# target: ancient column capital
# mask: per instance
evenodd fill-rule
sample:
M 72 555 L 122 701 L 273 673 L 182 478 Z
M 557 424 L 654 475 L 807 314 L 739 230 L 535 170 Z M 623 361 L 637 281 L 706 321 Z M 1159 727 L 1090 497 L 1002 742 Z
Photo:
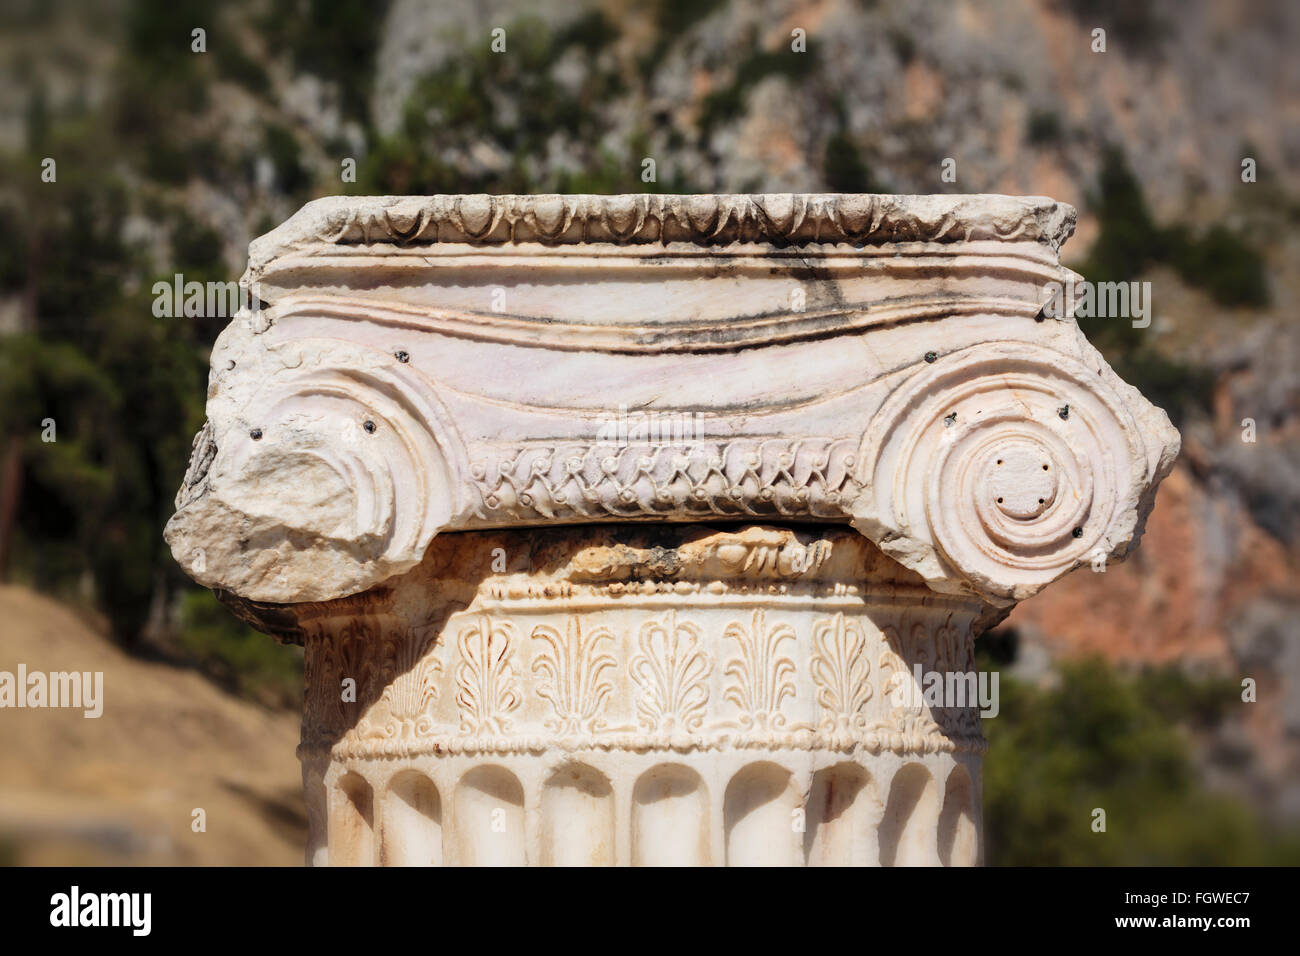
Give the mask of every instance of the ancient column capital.
M 1179 444 L 1166 416 L 1116 377 L 1069 317 L 1049 318 L 1043 303 L 1078 278 L 1057 261 L 1075 211 L 1040 197 L 782 196 L 348 197 L 315 202 L 252 246 L 245 286 L 253 296 L 214 347 L 207 413 L 166 537 L 184 568 L 260 629 L 304 645 L 307 674 L 301 755 L 310 827 L 308 861 L 318 864 L 975 864 L 981 861 L 980 714 L 996 714 L 996 675 L 975 674 L 974 638 L 1012 606 L 1079 564 L 1123 555 L 1132 545 Z
M 249 601 L 277 604 L 328 601 L 365 591 L 416 567 L 441 532 L 612 522 L 771 521 L 850 524 L 936 590 L 1008 608 L 1082 563 L 1123 556 L 1139 535 L 1156 486 L 1171 466 L 1179 441 L 1165 414 L 1119 380 L 1070 319 L 1043 316 L 1050 286 L 1078 280 L 1057 258 L 1076 216 L 1072 207 L 1039 197 L 774 195 L 766 196 L 467 196 L 334 198 L 315 201 L 252 246 L 244 283 L 254 297 L 213 348 L 207 422 L 199 437 L 166 535 L 178 560 L 198 582 Z

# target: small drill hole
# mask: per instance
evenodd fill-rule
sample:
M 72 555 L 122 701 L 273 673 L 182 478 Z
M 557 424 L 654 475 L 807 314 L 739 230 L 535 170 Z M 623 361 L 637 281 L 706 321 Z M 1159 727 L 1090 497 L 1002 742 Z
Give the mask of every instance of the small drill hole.
M 1043 464 L 1045 465 L 1042 465 L 1042 470 L 1046 471 L 1049 470 L 1049 466 L 1047 464 Z
M 1002 502 L 1003 504 L 1003 499 L 1004 498 L 1001 497 L 997 498 L 997 503 L 1001 504 Z
M 999 466 L 1003 464 L 1003 460 L 1002 459 L 998 459 L 996 463 Z
M 1039 497 L 1038 502 L 1041 505 L 1045 503 L 1045 499 Z
M 259 428 L 255 428 L 250 431 L 250 437 L 255 441 L 261 440 L 263 436 L 263 431 Z
M 371 420 L 367 420 L 363 425 L 364 429 L 368 434 L 372 434 L 376 431 L 376 427 L 375 422 Z

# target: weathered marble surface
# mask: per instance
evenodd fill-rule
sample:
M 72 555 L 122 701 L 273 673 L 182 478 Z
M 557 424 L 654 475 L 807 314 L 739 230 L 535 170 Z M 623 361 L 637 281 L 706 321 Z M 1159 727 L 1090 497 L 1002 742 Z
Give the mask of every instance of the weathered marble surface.
M 252 247 L 246 280 L 264 306 L 233 321 L 213 350 L 208 413 L 167 534 L 176 557 L 199 582 L 259 601 L 286 603 L 354 594 L 417 565 L 435 535 L 449 530 L 627 520 L 776 519 L 850 523 L 937 588 L 1009 605 L 1097 554 L 1123 556 L 1179 446 L 1165 415 L 1116 378 L 1071 320 L 1040 319 L 1045 283 L 1074 278 L 1056 259 L 1075 212 L 1047 199 L 992 196 L 467 197 L 317 200 Z M 637 432 L 638 412 L 675 431 L 692 428 L 689 441 L 654 441 Z
M 981 861 L 979 716 L 974 708 L 899 702 L 916 672 L 972 673 L 974 637 L 1018 602 L 1079 565 L 1125 556 L 1179 447 L 1166 415 L 1117 378 L 1071 320 L 1046 317 L 1047 285 L 1078 280 L 1057 261 L 1075 211 L 1045 198 L 821 196 L 439 197 L 322 199 L 252 245 L 246 283 L 258 299 L 225 330 L 213 352 L 207 414 L 166 535 L 179 562 L 256 627 L 305 646 L 309 673 L 301 750 L 314 864 L 583 863 L 973 864 Z
M 918 663 L 926 670 L 972 671 L 974 627 L 985 607 L 976 599 L 939 595 L 851 529 L 668 527 L 574 528 L 440 535 L 419 567 L 389 582 L 363 606 L 346 600 L 299 606 L 296 617 L 309 662 L 302 745 L 314 862 L 769 864 L 975 864 L 979 853 L 978 758 L 985 748 L 976 706 L 930 708 L 899 697 Z M 357 681 L 355 701 L 340 700 L 339 687 L 349 676 Z

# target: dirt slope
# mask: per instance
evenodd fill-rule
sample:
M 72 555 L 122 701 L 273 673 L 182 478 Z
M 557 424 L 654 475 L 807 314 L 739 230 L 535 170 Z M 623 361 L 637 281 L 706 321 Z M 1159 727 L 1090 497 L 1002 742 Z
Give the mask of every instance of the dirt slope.
M 81 710 L 0 709 L 0 862 L 26 864 L 296 865 L 301 863 L 306 830 L 295 749 L 298 738 L 297 715 L 270 712 L 228 695 L 198 674 L 127 656 L 68 609 L 25 589 L 0 585 L 0 670 L 15 673 L 20 662 L 30 671 L 102 671 L 104 710 L 99 719 L 85 719 Z M 206 810 L 206 833 L 191 832 L 194 808 Z

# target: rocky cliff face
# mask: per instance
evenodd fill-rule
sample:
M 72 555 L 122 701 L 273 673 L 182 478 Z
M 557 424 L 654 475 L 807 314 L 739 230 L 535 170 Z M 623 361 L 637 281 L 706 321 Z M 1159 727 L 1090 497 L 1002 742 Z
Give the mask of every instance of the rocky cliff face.
M 548 76 L 559 96 L 591 93 L 596 79 L 618 78 L 582 102 L 582 125 L 597 132 L 598 143 L 574 142 L 573 129 L 549 129 L 547 155 L 528 157 L 542 180 L 596 147 L 622 156 L 635 139 L 664 171 L 683 177 L 694 191 L 822 191 L 853 187 L 895 192 L 996 192 L 1049 195 L 1078 206 L 1085 216 L 1074 252 L 1081 253 L 1090 241 L 1089 198 L 1107 145 L 1123 149 L 1158 216 L 1215 215 L 1212 203 L 1233 204 L 1243 156 L 1253 156 L 1272 179 L 1300 159 L 1300 136 L 1294 123 L 1300 82 L 1287 46 L 1300 34 L 1300 10 L 1291 4 L 1176 0 L 1138 4 L 1097 0 L 1000 0 L 946 4 L 895 4 L 865 0 L 780 0 L 650 4 L 538 2 L 534 0 L 442 5 L 397 0 L 385 23 L 378 52 L 372 105 L 377 129 L 386 135 L 401 131 L 406 108 L 426 77 L 445 75 L 488 48 L 492 29 L 505 29 L 507 52 L 549 44 Z M 489 135 L 480 151 L 458 156 L 453 135 L 430 146 L 452 162 L 480 163 L 496 151 Z M 956 181 L 941 178 L 943 159 L 956 160 Z M 796 30 L 806 34 L 806 53 L 792 52 Z M 1095 29 L 1105 30 L 1105 52 L 1093 52 Z M 502 93 L 498 108 L 512 113 L 511 97 Z

